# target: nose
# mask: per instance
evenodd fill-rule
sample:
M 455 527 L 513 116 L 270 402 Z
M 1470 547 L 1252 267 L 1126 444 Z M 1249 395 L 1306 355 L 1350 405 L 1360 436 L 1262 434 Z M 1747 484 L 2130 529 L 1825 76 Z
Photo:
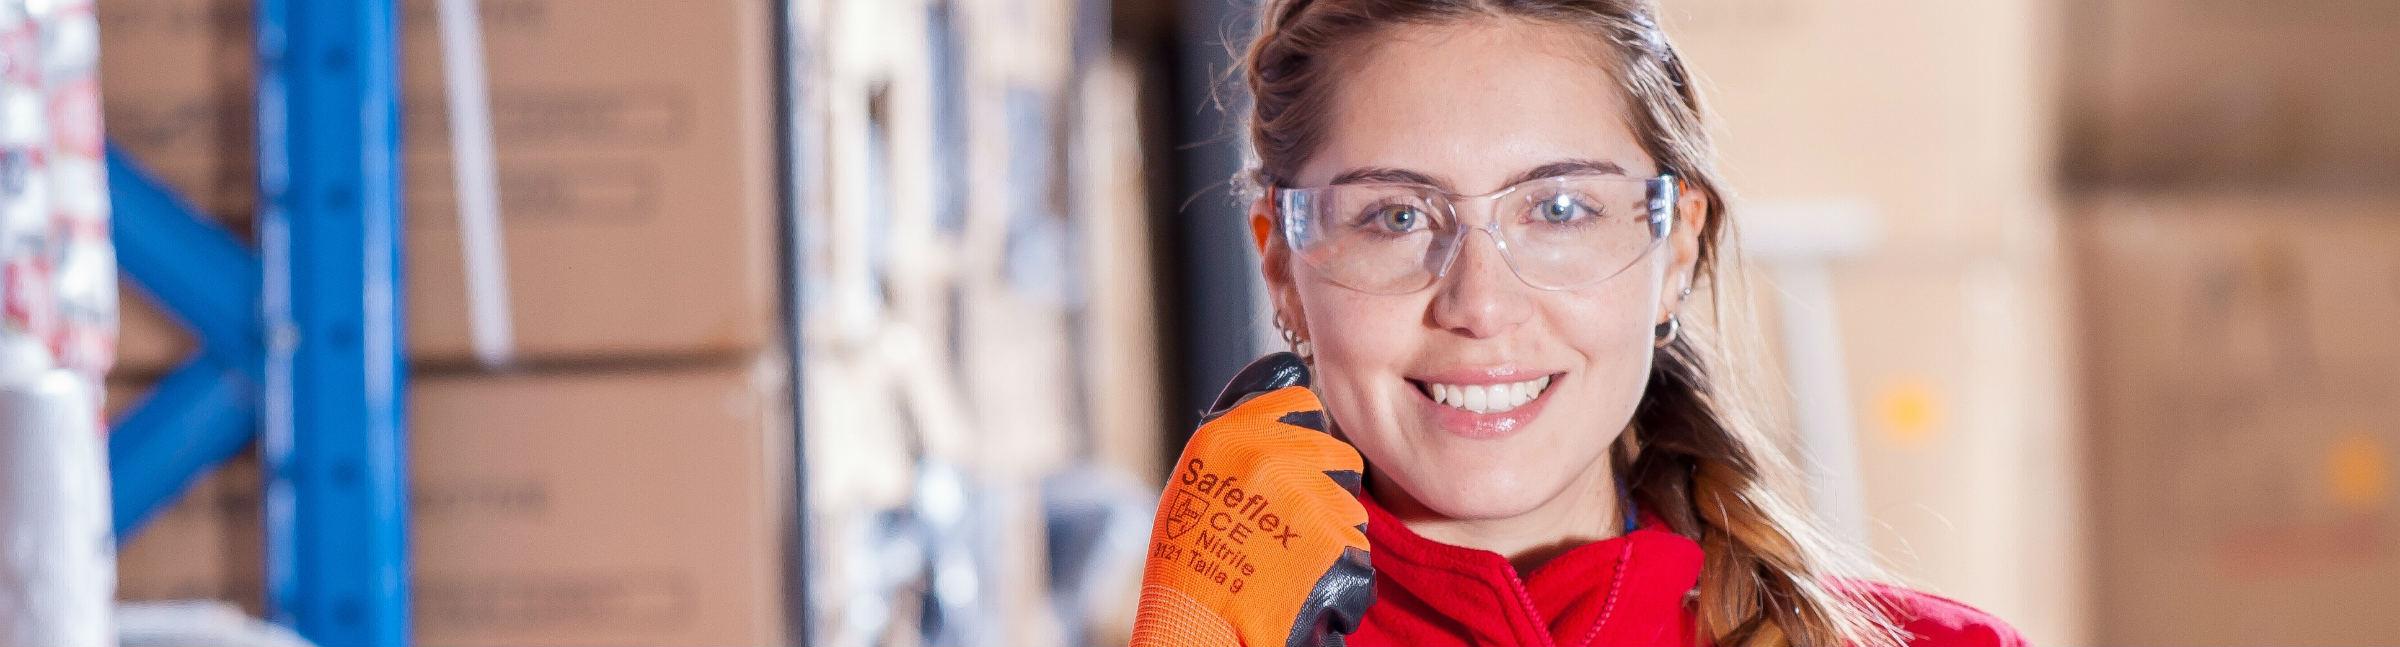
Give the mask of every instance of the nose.
M 1432 325 L 1464 337 L 1479 339 L 1496 337 L 1512 331 L 1530 316 L 1531 304 L 1525 292 L 1529 287 L 1515 276 L 1502 257 L 1498 239 L 1487 228 L 1471 230 L 1458 244 L 1462 246 L 1447 273 L 1442 277 L 1429 307 L 1428 318 Z

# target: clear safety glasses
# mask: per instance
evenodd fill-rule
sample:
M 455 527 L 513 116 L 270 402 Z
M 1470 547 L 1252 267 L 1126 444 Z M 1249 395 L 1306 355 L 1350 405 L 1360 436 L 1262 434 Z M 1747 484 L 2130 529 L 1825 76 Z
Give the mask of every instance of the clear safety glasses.
M 1376 294 L 1406 294 L 1426 288 L 1448 272 L 1472 229 L 1491 236 L 1512 272 L 1527 284 L 1547 291 L 1586 287 L 1618 275 L 1643 258 L 1670 234 L 1678 201 L 1678 181 L 1670 174 L 1643 179 L 1598 173 L 1534 179 L 1479 196 L 1458 196 L 1433 186 L 1411 183 L 1361 183 L 1275 190 L 1274 197 L 1290 249 L 1306 264 L 1341 286 Z M 1464 206 L 1479 203 L 1494 205 L 1470 222 Z

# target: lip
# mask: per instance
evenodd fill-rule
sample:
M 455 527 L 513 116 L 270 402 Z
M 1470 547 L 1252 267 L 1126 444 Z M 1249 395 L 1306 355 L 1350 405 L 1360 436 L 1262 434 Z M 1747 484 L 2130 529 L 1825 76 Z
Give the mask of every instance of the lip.
M 1512 435 L 1539 416 L 1566 376 L 1564 372 L 1541 371 L 1512 368 L 1462 369 L 1404 376 L 1420 408 L 1443 431 L 1464 438 L 1475 440 L 1494 440 Z M 1514 383 L 1535 379 L 1547 375 L 1552 377 L 1552 383 L 1538 396 L 1524 405 L 1504 412 L 1478 413 L 1441 404 L 1428 396 L 1422 385 L 1426 382 L 1460 385 L 1484 385 Z
M 1404 375 L 1404 379 L 1420 382 L 1430 382 L 1460 385 L 1479 385 L 1502 384 L 1532 380 L 1547 375 L 1554 376 L 1561 375 L 1561 371 L 1538 370 L 1518 367 L 1493 367 L 1489 368 L 1462 368 Z

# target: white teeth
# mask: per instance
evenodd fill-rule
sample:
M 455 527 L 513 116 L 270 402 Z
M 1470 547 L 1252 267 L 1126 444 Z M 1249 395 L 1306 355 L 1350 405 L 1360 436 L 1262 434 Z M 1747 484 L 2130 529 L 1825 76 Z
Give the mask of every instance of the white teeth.
M 1454 385 L 1434 383 L 1426 383 L 1426 391 L 1435 401 L 1444 405 L 1479 413 L 1496 413 L 1511 410 L 1524 405 L 1539 397 L 1549 386 L 1551 379 L 1548 375 L 1534 379 L 1515 383 L 1488 385 Z

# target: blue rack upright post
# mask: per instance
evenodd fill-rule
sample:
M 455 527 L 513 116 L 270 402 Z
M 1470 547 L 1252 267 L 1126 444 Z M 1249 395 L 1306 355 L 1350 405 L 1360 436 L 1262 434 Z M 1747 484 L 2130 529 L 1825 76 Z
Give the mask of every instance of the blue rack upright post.
M 395 1 L 260 0 L 257 5 L 261 254 L 267 359 L 260 448 L 266 469 L 267 595 L 274 617 L 324 647 L 403 647 L 407 642 L 406 508 L 402 389 L 405 365 L 400 349 L 398 104 Z
M 254 253 L 223 229 L 203 219 L 113 146 L 107 151 L 114 237 L 122 270 L 202 340 L 201 354 L 163 379 L 150 397 L 118 422 L 109 439 L 115 523 L 121 541 L 208 468 L 232 456 L 257 432 L 266 469 L 267 600 L 274 618 L 322 647 L 404 647 L 409 640 L 401 332 L 396 0 L 260 0 L 256 5 L 259 73 L 257 134 L 261 200 L 259 253 Z

